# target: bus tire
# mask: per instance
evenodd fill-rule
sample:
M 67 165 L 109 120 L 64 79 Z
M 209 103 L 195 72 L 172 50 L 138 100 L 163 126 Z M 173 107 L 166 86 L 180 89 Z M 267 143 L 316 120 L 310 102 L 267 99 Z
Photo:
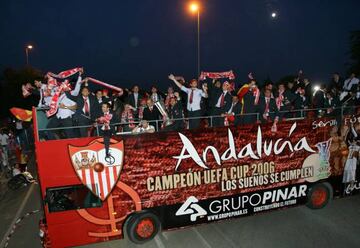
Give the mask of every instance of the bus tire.
M 307 201 L 306 206 L 311 209 L 321 209 L 325 207 L 332 200 L 333 196 L 333 191 L 332 187 L 329 183 L 325 182 L 321 182 L 323 183 L 319 183 L 312 185 L 307 195 Z
M 157 235 L 161 229 L 161 224 L 157 216 L 150 212 L 140 212 L 129 216 L 125 223 L 124 228 L 128 237 L 133 243 L 138 244 L 142 244 L 153 239 Z

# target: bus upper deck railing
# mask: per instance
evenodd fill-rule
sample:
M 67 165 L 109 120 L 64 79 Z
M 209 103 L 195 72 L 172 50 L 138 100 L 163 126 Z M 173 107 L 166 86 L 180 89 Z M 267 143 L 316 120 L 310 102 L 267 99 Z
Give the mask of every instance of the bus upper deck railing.
M 280 117 L 280 121 L 292 121 L 306 119 L 304 118 L 316 119 L 324 117 L 332 118 L 340 121 L 344 115 L 355 115 L 357 106 L 341 106 L 343 107 L 331 108 L 334 110 L 330 113 L 327 113 L 328 108 L 317 108 L 297 109 L 286 111 L 270 112 L 269 115 L 276 115 Z M 36 108 L 37 125 L 35 130 L 36 140 L 44 140 L 43 136 L 48 132 L 57 132 L 69 129 L 77 130 L 85 128 L 86 129 L 93 129 L 95 137 L 100 135 L 99 126 L 94 124 L 90 125 L 75 125 L 67 127 L 50 128 L 46 128 L 47 120 L 45 116 L 44 108 Z M 207 127 L 213 127 L 214 119 L 219 118 L 224 118 L 224 115 L 212 115 L 214 116 L 204 115 L 205 116 L 193 117 L 187 117 L 175 119 L 171 119 L 172 122 L 183 121 L 184 124 L 190 120 L 194 120 L 198 119 L 207 121 Z M 261 122 L 261 114 L 257 112 L 258 113 L 246 113 L 233 116 L 235 118 L 244 118 L 248 117 L 252 118 L 254 124 Z M 142 120 L 135 119 L 131 122 L 122 122 L 111 124 L 112 126 L 119 127 L 123 127 L 131 125 L 135 126 L 140 124 Z M 154 126 L 156 132 L 161 131 L 161 127 L 164 120 L 160 119 L 161 120 L 155 120 L 147 121 Z M 118 135 L 127 135 L 134 133 L 130 131 L 120 131 L 115 133 Z M 184 125 L 184 129 L 186 129 Z

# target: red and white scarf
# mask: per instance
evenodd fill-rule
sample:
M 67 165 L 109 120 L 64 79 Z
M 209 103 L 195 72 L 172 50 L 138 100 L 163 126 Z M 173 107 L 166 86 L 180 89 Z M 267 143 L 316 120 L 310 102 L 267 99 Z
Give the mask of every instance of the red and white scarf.
M 110 130 L 110 122 L 113 116 L 112 114 L 108 113 L 109 114 L 105 114 L 97 119 L 97 122 L 101 124 L 103 124 L 102 130 Z
M 69 84 L 69 80 L 66 80 L 61 83 L 60 83 L 54 78 L 65 79 L 83 70 L 82 68 L 75 68 L 69 70 L 63 71 L 58 74 L 53 74 L 55 73 L 49 72 L 47 74 L 48 79 L 47 88 L 50 90 L 54 88 L 56 88 L 54 95 L 52 97 L 50 104 L 50 109 L 46 112 L 46 116 L 49 117 L 53 115 L 57 112 L 58 108 L 58 104 L 59 98 L 65 91 L 70 91 L 71 89 L 71 85 Z
M 118 96 L 124 95 L 123 94 L 123 89 L 119 87 L 114 86 L 114 85 L 109 84 L 99 80 L 89 77 L 88 80 L 94 83 L 105 87 L 116 91 L 118 92 Z
M 71 85 L 70 85 L 68 80 L 66 80 L 63 82 L 57 87 L 55 92 L 53 96 L 52 97 L 50 104 L 50 109 L 46 112 L 46 116 L 49 117 L 55 114 L 57 114 L 56 113 L 58 109 L 58 102 L 61 95 L 62 94 L 66 91 L 70 91 L 71 89 Z
M 78 73 L 78 72 L 83 70 L 83 68 L 75 68 L 68 70 L 60 72 L 61 73 L 55 74 L 51 72 L 48 72 L 47 75 L 49 77 L 61 79 L 64 79 L 74 75 L 74 74 Z
M 143 119 L 143 115 L 145 107 L 144 106 L 140 106 L 139 108 L 138 106 L 138 116 L 141 121 Z
M 253 96 L 255 97 L 254 101 L 254 105 L 258 105 L 260 96 L 260 91 L 258 87 L 254 87 L 252 91 L 253 91 Z
M 282 103 L 284 99 L 283 92 L 284 94 L 284 91 L 280 92 L 279 90 L 279 95 L 276 99 L 276 103 L 278 110 L 280 110 Z
M 133 113 L 131 109 L 127 110 L 124 110 L 121 116 L 121 122 L 124 123 L 128 123 L 128 125 L 130 128 L 134 128 L 135 127 Z
M 224 72 L 201 72 L 201 74 L 199 78 L 199 80 L 205 80 L 207 78 L 214 79 L 227 78 L 231 80 L 235 79 L 235 76 L 232 70 Z

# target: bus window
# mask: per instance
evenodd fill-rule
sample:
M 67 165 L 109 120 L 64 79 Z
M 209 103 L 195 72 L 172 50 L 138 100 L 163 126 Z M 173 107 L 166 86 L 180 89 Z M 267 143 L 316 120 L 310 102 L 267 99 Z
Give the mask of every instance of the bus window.
M 71 210 L 87 208 L 91 208 L 102 207 L 102 203 L 100 199 L 89 190 L 86 186 L 82 185 L 76 185 L 72 186 L 63 187 L 55 188 L 48 188 L 46 195 L 46 200 L 48 204 L 49 212 L 55 212 Z

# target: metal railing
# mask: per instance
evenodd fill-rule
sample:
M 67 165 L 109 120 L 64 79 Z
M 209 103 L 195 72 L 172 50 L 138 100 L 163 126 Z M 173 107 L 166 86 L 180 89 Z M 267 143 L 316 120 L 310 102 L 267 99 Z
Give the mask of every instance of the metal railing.
M 328 108 L 295 109 L 287 111 L 270 112 L 269 115 L 278 116 L 281 121 L 290 121 L 301 120 L 307 118 L 311 118 L 316 119 L 324 117 L 342 119 L 344 115 L 351 115 L 355 113 L 354 111 L 358 106 L 341 106 L 343 107 L 333 108 L 333 113 L 327 113 Z M 40 128 L 36 127 L 37 132 L 36 133 L 38 141 L 42 133 L 63 131 L 69 129 L 77 130 L 82 129 L 92 129 L 96 133 L 93 135 L 99 136 L 100 134 L 99 125 L 86 125 L 80 126 L 76 125 L 67 127 L 47 128 Z M 214 119 L 219 118 L 223 119 L 225 117 L 222 115 L 203 115 L 205 116 L 193 117 L 188 117 L 173 119 L 170 121 L 182 121 L 184 125 L 191 120 L 198 120 L 198 119 L 207 121 L 208 125 L 207 127 L 214 127 Z M 258 123 L 262 121 L 261 113 L 248 113 L 235 115 L 234 118 L 239 117 L 244 120 L 247 117 L 254 117 L 254 123 Z M 131 125 L 139 125 L 142 121 L 138 119 L 134 119 L 134 121 L 130 122 L 123 122 L 112 124 L 110 125 L 117 127 L 125 127 Z M 162 119 L 158 120 L 150 120 L 147 122 L 154 126 L 156 132 L 162 131 L 161 128 L 163 121 L 165 120 Z M 116 132 L 116 135 L 124 135 L 135 134 L 130 131 L 123 131 L 121 132 Z M 36 111 L 44 111 L 41 108 Z M 250 122 L 245 124 L 251 124 Z M 182 129 L 186 129 L 185 127 Z M 140 133 L 136 133 L 137 135 Z

